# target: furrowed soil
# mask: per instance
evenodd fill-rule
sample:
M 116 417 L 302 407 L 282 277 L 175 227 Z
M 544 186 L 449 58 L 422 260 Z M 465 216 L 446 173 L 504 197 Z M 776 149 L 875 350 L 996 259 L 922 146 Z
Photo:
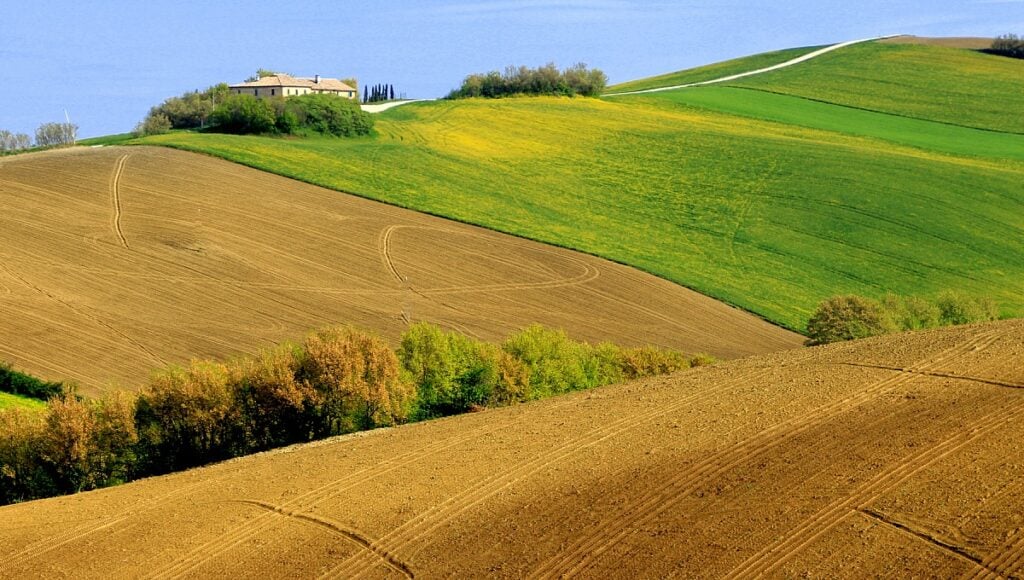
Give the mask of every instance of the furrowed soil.
M 297 578 L 506 577 L 952 577 L 1020 577 L 1024 572 L 1024 338 L 1024 320 L 901 335 L 748 358 L 654 379 L 514 407 L 362 434 L 274 452 L 95 492 L 0 508 L 0 577 L 293 577 Z
M 160 148 L 108 147 L 21 155 L 0 160 L 0 358 L 27 372 L 51 380 L 76 380 L 88 395 L 112 388 L 138 388 L 154 368 L 198 358 L 251 354 L 272 343 L 303 337 L 310 330 L 328 325 L 351 324 L 378 331 L 394 343 L 410 322 L 428 321 L 491 341 L 534 322 L 565 330 L 573 337 L 595 342 L 607 340 L 626 345 L 652 344 L 729 358 L 799 346 L 802 337 L 675 284 L 608 261 L 353 197 L 200 155 Z

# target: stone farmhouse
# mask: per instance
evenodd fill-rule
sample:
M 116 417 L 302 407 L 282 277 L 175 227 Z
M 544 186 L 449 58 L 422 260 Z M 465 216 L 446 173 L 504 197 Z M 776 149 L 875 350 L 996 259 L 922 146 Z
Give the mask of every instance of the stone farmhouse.
M 337 79 L 321 77 L 319 74 L 311 78 L 299 78 L 284 74 L 278 74 L 263 77 L 255 81 L 230 85 L 230 89 L 237 94 L 248 94 L 258 98 L 287 97 L 316 93 L 331 94 L 350 99 L 357 99 L 357 90 Z

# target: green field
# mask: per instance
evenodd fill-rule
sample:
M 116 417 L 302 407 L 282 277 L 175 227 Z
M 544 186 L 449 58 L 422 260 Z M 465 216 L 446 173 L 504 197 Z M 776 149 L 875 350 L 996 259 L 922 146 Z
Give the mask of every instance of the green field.
M 789 49 L 748 56 L 700 67 L 627 82 L 611 86 L 606 89 L 607 93 L 625 92 L 681 85 L 706 81 L 768 67 L 799 57 L 824 47 L 809 47 Z
M 951 287 L 998 300 L 1005 315 L 1024 315 L 1024 257 L 1019 240 L 1024 239 L 1024 162 L 954 154 L 828 130 L 790 125 L 683 106 L 670 98 L 636 97 L 603 100 L 540 98 L 423 103 L 396 109 L 378 117 L 378 137 L 355 140 L 286 139 L 205 134 L 171 134 L 142 141 L 204 152 L 329 187 L 607 257 L 644 269 L 801 331 L 819 300 L 842 291 L 877 297 L 887 291 L 928 296 Z
M 647 102 L 668 102 L 685 106 L 817 129 L 880 139 L 908 146 L 957 155 L 986 157 L 1000 159 L 1024 160 L 1024 135 L 1000 133 L 841 106 L 790 96 L 750 89 L 721 86 L 706 86 L 651 94 L 616 97 L 620 99 L 642 99 Z
M 8 393 L 0 392 L 0 410 L 15 408 L 21 408 L 31 410 L 40 410 L 45 407 L 45 403 L 35 399 L 13 395 Z
M 1001 57 L 963 49 L 916 45 L 865 43 L 831 52 L 796 66 L 729 82 L 733 86 L 742 86 L 900 115 L 965 126 L 1024 134 L 1024 60 Z

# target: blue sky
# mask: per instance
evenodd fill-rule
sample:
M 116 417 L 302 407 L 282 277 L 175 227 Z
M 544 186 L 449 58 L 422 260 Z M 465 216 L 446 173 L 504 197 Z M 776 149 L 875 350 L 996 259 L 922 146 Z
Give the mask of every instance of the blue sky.
M 46 1 L 6 0 L 0 19 L 0 61 L 4 81 L 0 96 L 0 129 L 32 133 L 39 123 L 62 120 L 66 109 L 84 137 L 130 131 L 151 106 L 170 96 L 220 82 L 239 82 L 261 67 L 307 76 L 357 77 L 361 83 L 388 82 L 411 97 L 427 98 L 444 95 L 468 73 L 499 69 L 509 64 L 537 66 L 553 60 L 562 67 L 581 61 L 605 71 L 614 83 L 770 50 L 820 44 L 886 34 L 907 33 L 923 36 L 992 36 L 1012 32 L 1024 35 L 1024 0 L 981 0 L 947 1 L 753 0 L 650 2 L 623 0 L 406 0 L 349 2 L 304 0 L 245 2 L 238 0 Z

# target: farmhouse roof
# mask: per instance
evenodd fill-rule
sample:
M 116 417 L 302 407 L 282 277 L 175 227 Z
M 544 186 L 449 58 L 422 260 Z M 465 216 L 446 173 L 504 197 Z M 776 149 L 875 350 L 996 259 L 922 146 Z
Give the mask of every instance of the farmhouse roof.
M 355 91 L 355 89 L 337 79 L 323 77 L 319 77 L 319 83 L 316 78 L 295 77 L 285 74 L 279 74 L 262 77 L 258 80 L 230 85 L 230 88 L 262 88 L 266 87 L 311 88 L 320 90 L 341 91 Z

